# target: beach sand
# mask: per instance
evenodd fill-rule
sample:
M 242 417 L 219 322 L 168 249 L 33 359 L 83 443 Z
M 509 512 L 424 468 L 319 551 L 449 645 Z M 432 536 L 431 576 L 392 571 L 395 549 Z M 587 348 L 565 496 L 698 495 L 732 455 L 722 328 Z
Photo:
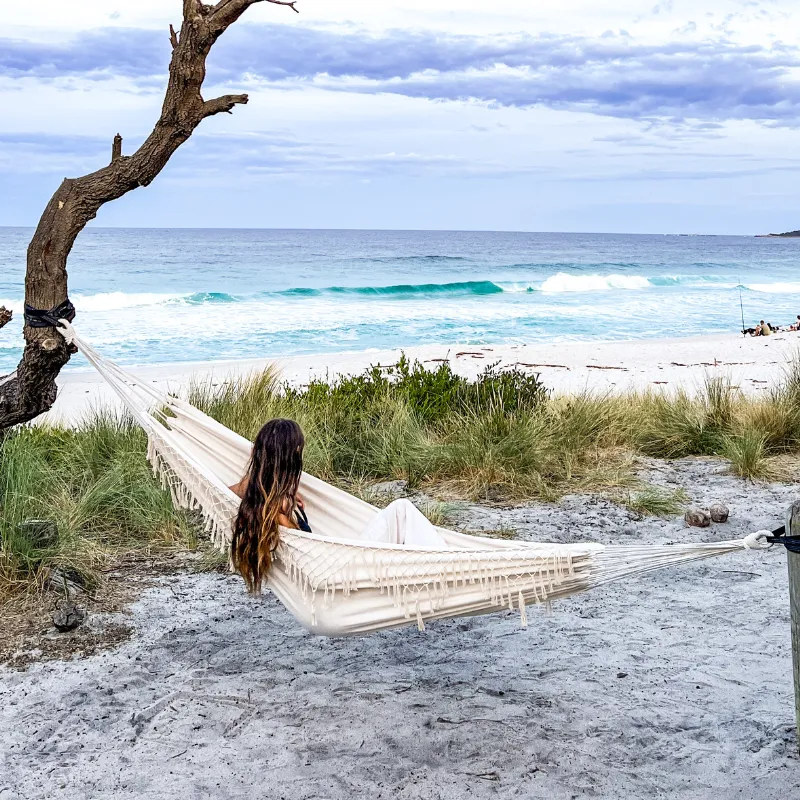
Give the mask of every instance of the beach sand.
M 269 592 L 261 599 L 248 599 L 239 578 L 218 574 L 187 574 L 163 578 L 144 592 L 127 617 L 92 617 L 93 626 L 122 621 L 135 627 L 131 640 L 89 658 L 33 664 L 25 673 L 0 668 L 0 799 L 227 798 L 461 800 L 466 797 L 631 800 L 661 796 L 673 800 L 784 800 L 800 796 L 800 766 L 794 733 L 785 552 L 777 548 L 766 552 L 747 552 L 654 573 L 555 603 L 553 614 L 530 608 L 527 631 L 513 612 L 432 623 L 422 634 L 412 627 L 356 639 L 328 640 L 306 634 Z M 642 462 L 643 478 L 669 487 L 684 486 L 696 502 L 728 501 L 731 522 L 704 530 L 685 528 L 681 520 L 638 519 L 606 500 L 572 496 L 555 505 L 531 504 L 511 510 L 467 505 L 458 520 L 474 529 L 513 525 L 522 539 L 605 543 L 693 541 L 739 537 L 752 530 L 776 525 L 797 487 L 749 484 L 725 474 L 720 461 L 690 459 L 672 463 Z
M 406 349 L 406 355 L 433 368 L 446 359 L 459 374 L 474 377 L 489 365 L 498 362 L 503 366 L 515 366 L 540 374 L 545 385 L 557 394 L 580 392 L 588 388 L 599 392 L 641 389 L 685 390 L 691 392 L 702 386 L 707 375 L 724 375 L 748 394 L 762 393 L 781 379 L 788 358 L 800 349 L 800 333 L 785 333 L 762 338 L 742 337 L 734 334 L 660 340 L 599 342 L 544 343 L 494 346 L 434 345 Z M 179 392 L 192 381 L 222 381 L 262 370 L 271 364 L 277 366 L 285 379 L 296 385 L 306 383 L 310 378 L 359 373 L 373 364 L 394 365 L 400 356 L 401 350 L 372 351 L 326 354 L 272 359 L 176 364 L 128 368 L 139 378 L 163 389 Z M 74 423 L 92 406 L 119 404 L 115 396 L 92 368 L 66 370 L 59 379 L 60 393 L 53 410 L 42 419 L 52 422 Z M 77 368 L 86 362 L 78 355 L 72 362 Z

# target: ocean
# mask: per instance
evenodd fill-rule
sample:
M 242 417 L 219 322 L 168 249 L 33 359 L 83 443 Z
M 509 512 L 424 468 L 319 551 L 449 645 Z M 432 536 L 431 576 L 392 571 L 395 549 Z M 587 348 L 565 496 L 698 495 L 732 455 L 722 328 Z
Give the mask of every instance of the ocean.
M 746 237 L 406 231 L 126 229 L 91 228 L 80 234 L 69 263 L 70 291 L 82 334 L 108 355 L 128 365 L 228 359 L 404 347 L 433 343 L 467 344 L 659 338 L 740 331 L 740 294 L 747 326 L 761 319 L 787 325 L 800 313 L 800 239 L 762 239 Z M 0 333 L 0 374 L 12 369 L 21 355 L 21 321 L 26 246 L 33 230 L 0 227 L 0 304 L 12 308 L 16 319 Z M 82 359 L 75 358 L 70 368 L 86 367 Z

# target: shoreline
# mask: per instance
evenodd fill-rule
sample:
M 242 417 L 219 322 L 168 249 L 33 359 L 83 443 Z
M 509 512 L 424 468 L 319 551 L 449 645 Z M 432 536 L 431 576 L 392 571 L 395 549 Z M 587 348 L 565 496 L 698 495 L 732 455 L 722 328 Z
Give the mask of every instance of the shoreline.
M 162 390 L 182 391 L 193 381 L 224 382 L 264 370 L 273 364 L 288 383 L 299 386 L 314 378 L 329 378 L 357 374 L 376 364 L 384 366 L 395 364 L 402 353 L 433 368 L 447 360 L 455 372 L 472 379 L 491 364 L 539 373 L 544 384 L 555 394 L 575 394 L 585 390 L 620 393 L 653 389 L 694 392 L 703 385 L 707 375 L 726 376 L 745 393 L 754 396 L 774 386 L 781 379 L 786 365 L 794 353 L 800 352 L 800 333 L 790 332 L 764 337 L 746 337 L 724 334 L 668 339 L 573 342 L 542 342 L 513 345 L 481 345 L 437 344 L 387 350 L 368 350 L 256 359 L 159 364 L 126 368 Z M 40 419 L 52 424 L 76 424 L 92 407 L 119 407 L 119 401 L 97 372 L 77 358 L 78 366 L 59 375 L 59 396 L 52 410 Z

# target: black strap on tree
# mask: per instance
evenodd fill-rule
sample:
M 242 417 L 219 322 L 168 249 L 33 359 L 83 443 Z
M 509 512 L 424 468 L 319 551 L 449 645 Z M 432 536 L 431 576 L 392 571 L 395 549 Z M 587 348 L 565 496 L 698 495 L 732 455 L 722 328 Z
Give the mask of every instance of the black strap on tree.
M 767 537 L 767 541 L 773 544 L 783 544 L 789 552 L 800 553 L 800 536 L 785 536 L 786 530 L 785 525 L 772 531 L 772 535 Z
M 73 321 L 76 315 L 76 310 L 70 300 L 66 299 L 63 303 L 50 310 L 42 310 L 36 309 L 26 304 L 24 308 L 24 318 L 27 325 L 32 328 L 37 328 L 58 327 L 58 320 L 65 319 L 69 322 Z

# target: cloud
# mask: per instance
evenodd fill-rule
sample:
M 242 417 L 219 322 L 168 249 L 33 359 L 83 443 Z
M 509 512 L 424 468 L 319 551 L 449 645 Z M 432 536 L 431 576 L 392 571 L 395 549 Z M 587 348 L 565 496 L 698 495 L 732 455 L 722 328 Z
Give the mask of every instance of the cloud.
M 424 31 L 388 31 L 378 35 L 343 26 L 330 29 L 275 24 L 240 25 L 228 32 L 211 55 L 209 81 L 234 85 L 313 86 L 352 93 L 387 93 L 437 101 L 463 101 L 518 108 L 543 107 L 637 120 L 695 120 L 716 123 L 732 120 L 753 120 L 772 125 L 800 125 L 800 49 L 784 45 L 738 45 L 726 39 L 674 41 L 659 45 L 639 43 L 627 36 L 582 37 L 558 35 L 467 36 Z M 90 78 L 123 77 L 151 91 L 169 59 L 169 45 L 163 32 L 114 28 L 85 32 L 69 42 L 55 44 L 0 39 L 0 75 L 51 80 L 68 76 Z
M 252 176 L 300 174 L 318 175 L 349 174 L 356 176 L 403 175 L 432 175 L 446 177 L 502 177 L 524 173 L 546 173 L 544 168 L 502 164 L 496 160 L 469 158 L 445 154 L 390 151 L 352 154 L 338 150 L 334 144 L 317 141 L 301 141 L 288 134 L 267 132 L 211 134 L 197 131 L 170 161 L 169 176 L 194 183 L 212 176 L 232 173 Z M 64 174 L 67 170 L 75 174 L 96 169 L 107 163 L 110 152 L 110 140 L 93 136 L 67 136 L 38 133 L 0 133 L 0 172 L 8 174 L 31 172 Z M 130 154 L 141 142 L 132 138 L 125 141 L 125 153 Z
M 183 149 L 173 171 L 175 176 L 193 180 L 201 172 L 229 173 L 234 168 L 240 173 L 254 176 L 276 174 L 302 174 L 317 175 L 348 174 L 361 177 L 399 174 L 406 175 L 431 175 L 443 177 L 505 177 L 511 175 L 549 172 L 543 167 L 505 164 L 490 158 L 463 157 L 450 154 L 387 151 L 354 153 L 343 151 L 332 144 L 316 141 L 301 141 L 285 135 L 259 132 L 240 134 L 218 134 L 196 133 Z
M 36 77 L 45 79 L 72 76 L 93 77 L 102 74 L 122 76 L 135 79 L 164 73 L 170 57 L 170 45 L 164 36 L 152 31 L 136 29 L 111 28 L 81 33 L 66 43 L 46 43 L 17 39 L 0 39 L 0 74 L 9 77 Z
M 775 165 L 761 165 L 748 168 L 731 169 L 726 165 L 717 170 L 701 169 L 672 170 L 666 169 L 647 169 L 635 171 L 624 171 L 602 174 L 568 175 L 559 179 L 574 182 L 607 182 L 611 177 L 616 182 L 693 181 L 725 181 L 742 178 L 751 178 L 774 174 L 783 174 L 800 172 L 800 164 L 796 163 Z
M 4 173 L 61 173 L 70 172 L 77 174 L 96 169 L 109 159 L 111 151 L 110 140 L 92 136 L 33 133 L 8 133 L 0 132 L 0 170 Z

